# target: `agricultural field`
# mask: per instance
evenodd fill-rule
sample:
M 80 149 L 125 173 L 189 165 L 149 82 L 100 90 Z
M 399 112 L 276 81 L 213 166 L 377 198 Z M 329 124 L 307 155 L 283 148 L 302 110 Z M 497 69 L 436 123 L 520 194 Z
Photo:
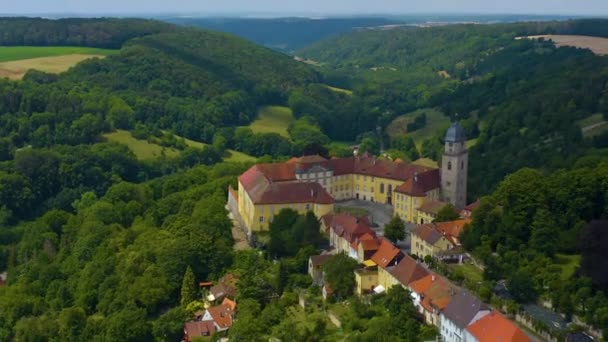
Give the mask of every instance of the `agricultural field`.
M 413 138 L 419 149 L 423 141 L 423 140 L 435 134 L 441 129 L 449 127 L 450 123 L 450 119 L 441 112 L 435 109 L 429 108 L 420 109 L 398 117 L 387 127 L 387 132 L 389 136 L 393 137 L 405 134 L 407 134 Z M 416 117 L 425 112 L 427 122 L 425 127 L 410 133 L 407 132 L 407 127 L 408 123 L 413 122 Z
M 254 133 L 277 133 L 285 137 L 289 137 L 287 130 L 289 125 L 294 119 L 293 114 L 290 108 L 281 106 L 266 106 L 259 109 L 258 114 L 258 118 L 249 125 Z
M 112 50 L 78 47 L 0 47 L 0 78 L 7 78 L 15 80 L 21 79 L 28 70 L 34 69 L 51 73 L 60 73 L 65 71 L 84 60 L 96 57 L 101 58 L 118 52 L 118 50 Z
M 536 36 L 519 37 L 515 39 L 527 38 L 528 39 L 539 39 L 552 40 L 557 47 L 567 46 L 588 49 L 598 55 L 608 55 L 608 38 L 587 36 L 569 35 L 538 35 Z

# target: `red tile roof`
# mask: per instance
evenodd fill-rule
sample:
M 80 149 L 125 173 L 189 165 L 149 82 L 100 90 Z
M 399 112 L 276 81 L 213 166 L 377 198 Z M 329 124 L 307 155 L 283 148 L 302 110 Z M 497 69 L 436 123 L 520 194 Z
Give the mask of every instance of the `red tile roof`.
M 434 273 L 429 273 L 428 275 L 409 284 L 410 289 L 414 292 L 420 295 L 422 299 L 420 304 L 426 311 L 433 312 L 433 309 L 442 310 L 448 305 L 452 297 L 456 292 L 456 288 L 448 281 Z
M 452 221 L 437 223 L 434 224 L 437 230 L 442 234 L 455 245 L 459 245 L 459 237 L 463 230 L 466 224 L 470 223 L 471 219 L 461 219 Z
M 385 268 L 391 265 L 394 261 L 399 260 L 402 255 L 403 255 L 400 249 L 396 247 L 389 241 L 384 238 L 381 238 L 379 247 L 376 253 L 372 255 L 371 260 L 375 262 L 379 267 Z
M 211 307 L 207 309 L 214 323 L 222 330 L 230 328 L 232 326 L 233 320 L 234 310 L 232 309 L 232 305 L 222 304 L 217 306 Z M 234 307 L 237 305 L 235 303 Z
M 420 173 L 416 174 L 406 180 L 405 183 L 396 188 L 395 191 L 406 194 L 411 196 L 422 197 L 426 196 L 426 193 L 432 190 L 436 189 L 440 187 L 440 173 L 438 169 L 433 169 Z
M 358 217 L 345 213 L 341 213 L 337 214 L 332 214 L 329 225 L 336 235 L 346 240 L 350 243 L 355 243 L 361 236 L 368 235 L 375 236 L 375 232 L 371 228 L 368 218 L 365 216 Z
M 333 198 L 319 183 L 303 183 L 296 182 L 292 183 L 275 183 L 271 184 L 255 199 L 252 198 L 255 204 L 271 204 L 294 203 L 305 203 L 328 204 L 335 203 Z
M 374 251 L 378 250 L 379 246 L 379 243 L 374 239 L 370 240 L 366 240 L 360 239 L 359 243 L 362 247 L 364 251 Z
M 402 285 L 408 286 L 412 282 L 420 279 L 428 275 L 430 272 L 409 255 L 406 255 L 390 272 Z
M 503 342 L 531 342 L 530 338 L 512 322 L 497 312 L 492 312 L 466 328 L 479 342 L 494 342 L 498 341 Z
M 186 322 L 184 328 L 184 339 L 187 341 L 192 341 L 196 337 L 207 336 L 211 336 L 215 331 L 215 327 L 212 321 L 193 321 L 189 322 Z

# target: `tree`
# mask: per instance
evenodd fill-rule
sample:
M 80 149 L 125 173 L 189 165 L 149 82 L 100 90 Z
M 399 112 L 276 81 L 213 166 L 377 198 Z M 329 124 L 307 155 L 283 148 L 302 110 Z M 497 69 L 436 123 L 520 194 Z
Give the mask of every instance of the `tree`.
M 183 307 L 196 300 L 197 296 L 197 286 L 195 276 L 192 267 L 188 266 L 184 275 L 182 282 L 181 293 L 181 297 L 180 302 Z
M 451 221 L 456 220 L 460 217 L 451 203 L 450 203 L 441 208 L 441 209 L 437 214 L 437 216 L 433 222 L 447 222 Z
M 333 291 L 333 294 L 338 298 L 345 298 L 351 295 L 356 284 L 353 271 L 357 268 L 358 264 L 355 260 L 349 257 L 344 252 L 331 257 L 323 266 L 326 284 L 327 282 Z
M 395 244 L 400 240 L 404 240 L 406 236 L 405 223 L 399 216 L 394 216 L 390 221 L 385 227 L 384 232 L 384 236 L 388 239 Z
M 530 242 L 531 247 L 538 252 L 551 257 L 555 254 L 558 242 L 556 231 L 556 226 L 553 219 L 553 215 L 545 208 L 541 208 L 535 213 L 531 228 L 532 230 Z
M 580 242 L 582 256 L 581 259 L 581 272 L 592 279 L 593 284 L 604 291 L 608 291 L 608 269 L 597 260 L 603 260 L 607 257 L 608 249 L 608 221 L 604 220 L 597 220 L 589 223 L 582 234 Z
M 507 279 L 507 286 L 510 292 L 514 299 L 520 303 L 527 303 L 532 301 L 537 297 L 536 290 L 534 284 L 532 275 L 525 271 L 517 270 L 512 276 Z

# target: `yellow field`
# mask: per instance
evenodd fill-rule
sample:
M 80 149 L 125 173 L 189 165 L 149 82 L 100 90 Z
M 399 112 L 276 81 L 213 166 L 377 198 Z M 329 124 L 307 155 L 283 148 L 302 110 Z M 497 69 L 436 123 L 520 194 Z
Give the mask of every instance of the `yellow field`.
M 277 133 L 285 137 L 290 137 L 287 130 L 290 123 L 294 120 L 292 112 L 290 108 L 281 106 L 266 106 L 259 109 L 258 114 L 258 118 L 249 125 L 254 133 Z
M 96 57 L 103 58 L 103 55 L 77 54 L 71 54 L 62 56 L 44 57 L 27 59 L 4 62 L 0 63 L 0 78 L 8 78 L 14 80 L 21 80 L 28 70 L 34 69 L 45 72 L 52 73 L 60 73 L 66 71 L 73 66 L 84 60 Z
M 608 55 L 608 38 L 596 37 L 588 36 L 566 35 L 536 35 L 538 36 L 517 37 L 516 39 L 528 38 L 529 39 L 538 39 L 542 38 L 546 40 L 552 40 L 557 47 L 568 46 L 580 48 L 588 49 L 592 51 L 598 55 Z

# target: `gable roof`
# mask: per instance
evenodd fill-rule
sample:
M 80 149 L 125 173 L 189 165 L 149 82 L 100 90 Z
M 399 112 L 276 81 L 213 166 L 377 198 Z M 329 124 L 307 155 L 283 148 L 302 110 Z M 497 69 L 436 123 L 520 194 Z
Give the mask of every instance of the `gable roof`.
M 449 203 L 438 201 L 426 201 L 417 209 L 420 211 L 426 213 L 437 215 L 441 209 L 447 205 Z
M 411 231 L 413 235 L 417 236 L 427 243 L 433 245 L 442 238 L 443 235 L 435 228 L 434 224 L 426 224 L 422 225 L 418 225 L 414 227 Z
M 420 279 L 430 274 L 430 272 L 414 259 L 411 256 L 407 255 L 389 272 L 402 284 L 408 286 L 412 282 Z
M 467 329 L 479 342 L 494 342 L 498 341 L 503 342 L 529 342 L 531 341 L 529 337 L 513 323 L 502 315 L 493 311 L 476 322 L 470 325 Z
M 375 238 L 375 233 L 369 223 L 369 219 L 365 216 L 358 217 L 347 213 L 332 214 L 329 223 L 329 227 L 337 236 L 341 237 L 352 244 L 356 242 L 361 237 L 369 235 Z
M 480 311 L 488 310 L 487 306 L 476 297 L 471 294 L 466 290 L 462 290 L 453 297 L 450 303 L 443 312 L 443 316 L 462 329 L 466 328 Z
M 291 183 L 272 183 L 255 199 L 252 198 L 255 204 L 270 204 L 293 203 L 306 203 L 329 204 L 334 203 L 334 198 L 318 183 L 314 182 L 306 183 L 295 182 Z
M 207 309 L 214 323 L 222 330 L 227 329 L 231 327 L 233 322 L 233 317 L 234 311 L 230 305 L 222 304 L 217 306 L 211 307 Z
M 371 260 L 375 262 L 379 267 L 385 268 L 389 266 L 394 260 L 399 259 L 403 255 L 400 249 L 396 247 L 389 241 L 384 238 L 380 238 L 378 251 L 372 255 Z
M 205 336 L 209 336 L 215 333 L 215 327 L 212 321 L 191 321 L 185 323 L 184 328 L 184 332 L 187 338 L 190 342 L 194 337 Z
M 432 190 L 436 189 L 440 187 L 440 174 L 439 169 L 431 169 L 422 173 L 418 173 L 407 179 L 402 185 L 398 186 L 395 190 L 396 192 L 403 193 L 410 196 L 421 197 L 426 196 L 426 193 Z
M 456 291 L 456 288 L 448 281 L 434 273 L 431 273 L 426 276 L 409 284 L 409 288 L 414 292 L 421 296 L 421 304 L 425 310 L 432 312 L 433 309 L 442 310 L 447 307 Z
M 466 224 L 470 223 L 470 219 L 459 219 L 459 220 L 437 223 L 434 224 L 436 229 L 455 245 L 459 244 L 458 239 L 464 228 Z

